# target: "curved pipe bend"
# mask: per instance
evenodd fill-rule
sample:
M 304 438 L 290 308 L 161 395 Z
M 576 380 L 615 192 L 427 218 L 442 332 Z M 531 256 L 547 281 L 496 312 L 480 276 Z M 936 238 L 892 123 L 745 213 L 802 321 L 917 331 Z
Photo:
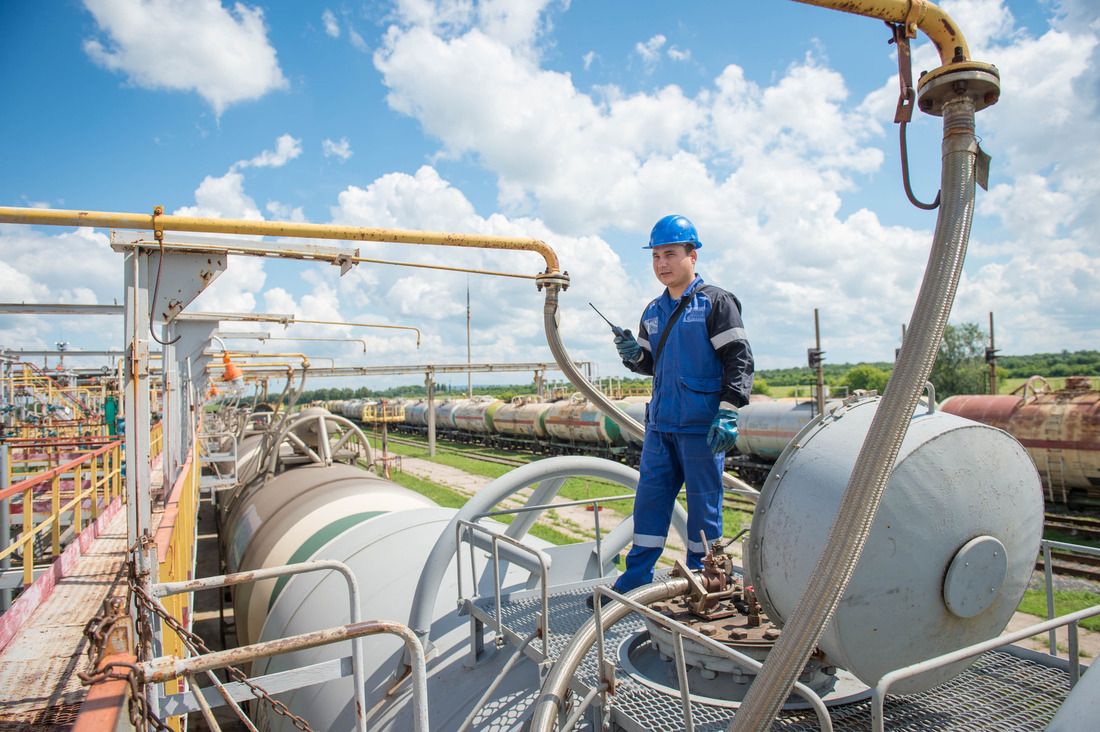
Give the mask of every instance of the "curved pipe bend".
M 510 471 L 479 491 L 456 513 L 431 550 L 417 584 L 410 612 L 409 625 L 422 641 L 429 653 L 432 648 L 429 636 L 433 619 L 432 614 L 442 582 L 457 548 L 455 527 L 459 520 L 473 521 L 479 514 L 486 512 L 519 490 L 535 483 L 560 484 L 559 479 L 580 475 L 608 480 L 632 489 L 637 489 L 638 471 L 625 465 L 600 458 L 577 456 L 561 456 L 533 462 Z M 678 504 L 675 509 L 673 525 L 686 542 L 686 513 Z M 610 537 L 604 547 L 606 557 L 614 548 Z
M 551 732 L 570 682 L 587 653 L 596 640 L 596 619 L 593 614 L 574 634 L 555 662 L 543 686 L 535 707 L 531 725 L 532 732 Z M 646 605 L 686 594 L 691 587 L 687 578 L 672 578 L 640 587 L 623 596 L 635 602 Z M 603 606 L 602 619 L 605 630 L 632 612 L 633 608 L 618 602 L 608 602 Z

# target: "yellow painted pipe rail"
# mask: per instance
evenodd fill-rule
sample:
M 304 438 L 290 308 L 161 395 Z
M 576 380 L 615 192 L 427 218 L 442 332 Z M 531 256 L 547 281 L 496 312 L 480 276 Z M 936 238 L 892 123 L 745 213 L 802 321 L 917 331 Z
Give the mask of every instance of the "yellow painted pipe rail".
M 938 49 L 941 61 L 945 65 L 953 63 L 956 48 L 961 49 L 962 62 L 970 61 L 970 54 L 965 38 L 955 22 L 947 13 L 933 3 L 922 0 L 795 0 L 802 3 L 879 19 L 892 23 L 905 25 L 910 37 L 915 37 L 918 29 L 926 34 Z
M 536 252 L 545 258 L 547 275 L 561 272 L 557 256 L 545 242 L 531 238 L 434 232 L 336 225 L 212 218 L 168 215 L 0 207 L 0 223 L 148 230 L 156 232 L 171 231 L 358 241 L 364 241 Z

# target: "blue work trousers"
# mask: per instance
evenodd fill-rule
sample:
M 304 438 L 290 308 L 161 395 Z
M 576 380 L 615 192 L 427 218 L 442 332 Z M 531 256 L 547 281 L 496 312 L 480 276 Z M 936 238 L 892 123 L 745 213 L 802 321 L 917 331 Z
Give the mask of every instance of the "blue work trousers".
M 699 532 L 703 531 L 709 542 L 722 536 L 722 488 L 721 477 L 724 466 L 724 453 L 712 455 L 704 434 L 682 434 L 658 431 L 651 428 L 646 430 L 639 467 L 640 477 L 633 511 L 634 527 L 633 545 L 626 559 L 626 570 L 613 585 L 618 592 L 626 592 L 652 581 L 655 564 L 664 548 L 677 495 L 685 484 L 688 509 L 687 565 L 691 569 L 701 569 L 705 548 Z

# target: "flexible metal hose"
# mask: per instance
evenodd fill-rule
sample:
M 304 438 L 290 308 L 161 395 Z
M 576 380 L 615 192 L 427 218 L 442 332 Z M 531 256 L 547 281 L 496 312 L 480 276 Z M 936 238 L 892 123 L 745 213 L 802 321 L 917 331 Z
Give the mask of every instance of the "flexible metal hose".
M 936 357 L 962 271 L 973 212 L 976 152 L 974 129 L 975 104 L 960 93 L 944 105 L 944 129 L 942 171 L 943 198 L 930 257 L 903 348 L 862 447 L 830 533 L 811 578 L 777 642 L 729 728 L 730 732 L 769 729 L 835 610 L 853 572 L 869 534 L 901 444 Z
M 544 328 L 551 351 L 558 365 L 572 384 L 593 404 L 625 432 L 640 442 L 644 441 L 645 427 L 618 408 L 597 388 L 586 379 L 570 358 L 562 341 L 559 330 L 558 288 L 552 285 L 546 287 L 546 295 L 544 303 Z M 756 500 L 759 496 L 759 490 L 730 474 L 723 472 L 722 477 L 723 486 L 727 490 Z
M 542 691 L 537 701 L 531 724 L 531 732 L 548 732 L 552 730 L 569 684 L 587 653 L 596 640 L 595 616 L 594 615 L 573 635 L 569 643 L 559 656 L 542 687 Z M 638 603 L 646 605 L 687 594 L 690 586 L 687 578 L 676 578 L 650 584 L 627 593 L 625 597 Z M 605 630 L 633 611 L 631 607 L 618 602 L 611 602 L 603 605 L 601 619 Z

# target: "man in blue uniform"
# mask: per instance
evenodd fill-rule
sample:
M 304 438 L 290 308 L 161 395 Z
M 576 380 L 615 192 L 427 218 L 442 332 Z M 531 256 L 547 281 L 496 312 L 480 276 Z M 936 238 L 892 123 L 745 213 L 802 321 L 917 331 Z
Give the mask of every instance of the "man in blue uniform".
M 722 536 L 722 483 L 725 453 L 735 445 L 738 409 L 749 402 L 755 365 L 741 318 L 741 304 L 733 294 L 704 282 L 694 271 L 700 244 L 694 225 L 683 216 L 672 215 L 662 218 L 653 229 L 648 247 L 652 252 L 654 274 L 667 289 L 644 309 L 636 340 L 627 329 L 614 341 L 625 366 L 635 373 L 653 376 L 653 390 L 646 417 L 646 430 L 639 469 L 640 477 L 634 508 L 634 543 L 626 559 L 626 570 L 615 583 L 615 590 L 625 592 L 652 581 L 654 566 L 664 547 L 677 494 L 685 483 L 688 508 L 687 566 L 699 570 L 705 550 L 700 531 L 711 541 Z

